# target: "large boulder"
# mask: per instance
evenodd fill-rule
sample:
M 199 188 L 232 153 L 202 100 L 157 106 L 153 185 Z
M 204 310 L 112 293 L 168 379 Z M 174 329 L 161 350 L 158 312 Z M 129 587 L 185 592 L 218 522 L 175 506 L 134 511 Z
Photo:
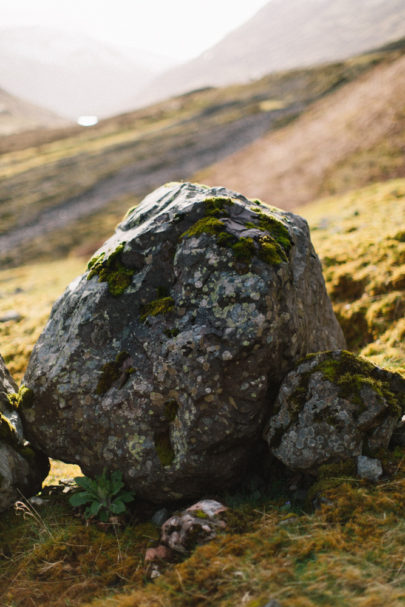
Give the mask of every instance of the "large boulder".
M 28 393 L 23 389 L 19 392 L 14 381 L 6 368 L 3 360 L 0 355 L 0 512 L 5 510 L 22 497 L 30 497 L 40 490 L 43 479 L 47 476 L 49 469 L 49 461 L 44 455 L 33 450 L 24 439 L 22 425 L 17 409 L 22 400 L 27 399 Z
M 100 474 L 103 469 L 120 469 L 128 486 L 141 495 L 156 502 L 195 496 L 233 483 L 241 476 L 248 457 L 260 439 L 263 422 L 268 414 L 269 397 L 297 360 L 309 352 L 343 346 L 344 340 L 325 290 L 320 263 L 312 247 L 306 222 L 296 215 L 263 205 L 226 189 L 184 183 L 165 185 L 148 196 L 138 207 L 129 212 L 112 237 L 97 251 L 84 274 L 72 283 L 54 306 L 48 324 L 35 347 L 24 380 L 35 396 L 31 405 L 23 408 L 24 427 L 30 440 L 52 457 L 79 464 L 88 476 Z
M 346 351 L 335 351 L 310 355 L 285 377 L 274 405 L 273 412 L 264 434 L 272 453 L 290 469 L 315 473 L 321 465 L 353 458 L 357 459 L 360 468 L 370 464 L 369 455 L 377 455 L 388 448 L 394 435 L 402 425 L 402 418 L 405 413 L 405 380 L 399 375 L 380 368 Z

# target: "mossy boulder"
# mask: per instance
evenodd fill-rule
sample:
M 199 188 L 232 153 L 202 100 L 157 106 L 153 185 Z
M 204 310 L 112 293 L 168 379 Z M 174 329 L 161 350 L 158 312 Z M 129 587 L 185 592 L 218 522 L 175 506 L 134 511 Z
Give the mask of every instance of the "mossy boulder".
M 8 371 L 0 355 L 0 512 L 12 506 L 14 502 L 22 497 L 30 497 L 39 491 L 41 485 L 49 470 L 49 461 L 44 455 L 34 450 L 24 439 L 22 425 L 17 408 L 27 396 L 26 388 L 19 391 L 17 386 Z
M 128 214 L 114 234 L 95 254 L 83 275 L 73 282 L 55 305 L 51 317 L 32 354 L 23 383 L 34 392 L 33 406 L 22 406 L 23 424 L 30 440 L 52 457 L 77 464 L 92 478 L 106 469 L 120 469 L 128 486 L 140 496 L 159 502 L 199 496 L 204 492 L 221 489 L 239 480 L 261 437 L 262 427 L 268 413 L 268 394 L 275 392 L 282 378 L 304 354 L 317 350 L 344 346 L 344 340 L 325 290 L 320 264 L 312 246 L 306 221 L 298 216 L 248 199 L 224 188 L 210 188 L 188 183 L 163 185 Z
M 321 465 L 346 460 L 354 457 L 378 455 L 389 447 L 394 437 L 400 430 L 405 409 L 405 381 L 399 374 L 388 372 L 349 352 L 340 350 L 310 355 L 284 378 L 273 408 L 273 412 L 264 434 L 272 454 L 282 461 L 290 469 L 316 473 Z

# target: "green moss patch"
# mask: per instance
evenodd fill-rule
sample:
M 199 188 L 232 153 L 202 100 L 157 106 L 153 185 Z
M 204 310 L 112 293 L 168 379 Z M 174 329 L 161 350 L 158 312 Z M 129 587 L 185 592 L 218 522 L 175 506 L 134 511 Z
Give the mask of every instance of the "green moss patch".
M 206 215 L 213 217 L 229 217 L 229 208 L 235 203 L 232 199 L 228 197 L 212 197 L 204 200 L 205 211 Z
M 282 247 L 287 255 L 292 245 L 292 241 L 287 228 L 281 221 L 271 216 L 264 213 L 260 210 L 255 211 L 259 217 L 259 227 L 263 230 L 267 231 L 272 238 Z
M 7 395 L 8 400 L 10 407 L 17 410 L 21 406 L 25 408 L 29 408 L 33 406 L 34 400 L 34 394 L 32 390 L 23 384 L 20 388 L 18 393 L 11 393 Z
M 122 352 L 117 355 L 115 360 L 107 363 L 102 366 L 102 373 L 96 388 L 96 393 L 100 395 L 104 394 L 112 387 L 114 383 L 120 380 L 119 388 L 123 386 L 129 377 L 135 370 L 131 365 L 132 364 L 132 360 L 127 352 Z
M 175 303 L 173 298 L 169 296 L 170 297 L 162 297 L 153 301 L 149 302 L 143 306 L 140 317 L 142 322 L 146 321 L 149 316 L 155 316 L 163 314 L 167 314 L 172 311 L 173 311 L 175 307 Z
M 245 228 L 260 230 L 265 233 L 262 238 L 256 239 L 249 237 L 237 237 L 227 232 L 223 219 L 230 216 L 228 210 L 233 201 L 227 198 L 212 198 L 204 201 L 206 216 L 200 219 L 181 235 L 181 239 L 200 236 L 205 233 L 214 236 L 219 245 L 230 249 L 237 261 L 244 263 L 250 263 L 254 255 L 269 265 L 277 265 L 288 261 L 288 255 L 292 245 L 292 241 L 287 228 L 281 221 L 262 212 L 262 210 L 256 207 L 252 219 L 258 218 L 258 222 L 246 222 Z
M 405 410 L 405 391 L 401 394 L 395 394 L 392 392 L 389 380 L 383 378 L 380 370 L 372 364 L 365 360 L 359 358 L 347 351 L 342 351 L 337 359 L 332 357 L 320 363 L 315 371 L 321 371 L 324 377 L 339 387 L 339 396 L 345 398 L 358 405 L 365 408 L 365 402 L 361 393 L 364 388 L 370 388 L 378 395 L 387 402 L 393 413 L 399 417 Z
M 89 280 L 95 276 L 99 276 L 99 282 L 107 282 L 110 293 L 115 296 L 120 296 L 131 283 L 135 270 L 127 267 L 121 262 L 121 255 L 124 249 L 125 243 L 121 243 L 106 259 L 104 252 L 97 256 L 92 258 L 88 264 L 89 274 L 87 278 Z
M 17 447 L 19 443 L 17 434 L 15 430 L 10 422 L 4 415 L 0 413 L 0 440 L 14 447 Z
M 405 380 L 403 393 L 393 392 L 388 375 L 384 378 L 384 372 L 377 367 L 365 360 L 358 357 L 347 351 L 341 351 L 339 358 L 330 357 L 319 363 L 316 367 L 301 375 L 300 383 L 289 397 L 289 411 L 292 424 L 296 421 L 308 398 L 308 387 L 311 376 L 317 372 L 321 372 L 325 378 L 338 387 L 338 396 L 358 405 L 362 412 L 366 409 L 367 403 L 362 394 L 363 389 L 370 388 L 379 396 L 387 402 L 393 415 L 399 417 L 405 413 Z M 336 421 L 331 413 L 327 418 L 321 417 L 331 425 L 335 425 Z M 309 360 L 313 358 L 313 353 L 303 360 Z M 396 378 L 401 381 L 399 374 Z
M 171 441 L 169 427 L 166 430 L 155 433 L 154 438 L 154 442 L 157 455 L 163 467 L 164 466 L 169 466 L 173 462 L 175 455 L 172 445 Z

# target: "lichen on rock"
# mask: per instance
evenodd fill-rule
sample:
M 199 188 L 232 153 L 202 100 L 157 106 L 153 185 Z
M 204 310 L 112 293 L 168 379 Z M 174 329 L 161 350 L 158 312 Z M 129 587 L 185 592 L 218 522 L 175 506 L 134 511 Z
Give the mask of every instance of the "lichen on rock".
M 124 250 L 125 242 L 121 242 L 107 257 L 104 251 L 90 260 L 88 266 L 89 273 L 87 279 L 90 280 L 95 276 L 99 276 L 99 282 L 107 282 L 109 291 L 112 295 L 117 296 L 121 295 L 130 284 L 135 270 L 127 267 L 122 263 L 121 256 Z
M 322 465 L 361 456 L 370 456 L 389 447 L 392 437 L 405 412 L 405 380 L 398 374 L 388 372 L 346 351 L 332 351 L 310 355 L 284 378 L 269 421 L 264 434 L 272 453 L 291 469 L 316 473 Z
M 307 222 L 294 214 L 254 203 L 240 194 L 223 188 L 209 188 L 187 183 L 165 185 L 149 195 L 119 224 L 114 235 L 100 248 L 88 272 L 71 284 L 52 310 L 51 317 L 32 354 L 23 383 L 35 392 L 34 407 L 20 406 L 29 439 L 57 459 L 80 464 L 84 473 L 94 477 L 105 468 L 122 470 L 126 484 L 140 496 L 158 502 L 199 496 L 201 492 L 222 489 L 240 480 L 261 438 L 261 429 L 268 413 L 268 394 L 275 391 L 284 375 L 308 352 L 344 346 L 344 340 L 325 290 L 320 264 L 311 244 Z M 107 280 L 121 265 L 131 272 L 130 281 L 120 295 L 113 298 L 105 283 L 93 278 Z M 129 355 L 124 361 L 116 359 L 121 352 Z M 128 362 L 133 372 L 122 375 Z

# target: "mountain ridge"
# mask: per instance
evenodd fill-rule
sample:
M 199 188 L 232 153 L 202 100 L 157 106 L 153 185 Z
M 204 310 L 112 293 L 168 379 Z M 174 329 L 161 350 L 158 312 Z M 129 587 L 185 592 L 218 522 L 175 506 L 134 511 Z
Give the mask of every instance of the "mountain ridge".
M 268 73 L 340 60 L 382 45 L 405 35 L 405 4 L 400 0 L 341 0 L 337 3 L 326 0 L 272 0 L 243 25 L 231 32 L 221 41 L 191 61 L 173 68 L 157 77 L 136 100 L 136 104 L 149 103 L 162 98 L 207 86 L 222 86 L 256 79 Z
M 160 69 L 157 65 L 156 56 L 142 53 L 140 62 L 135 61 L 133 50 L 113 46 L 82 34 L 40 26 L 0 28 L 0 86 L 16 95 L 68 118 L 75 119 L 81 115 L 89 114 L 103 117 L 117 114 L 132 108 L 132 99 Z

